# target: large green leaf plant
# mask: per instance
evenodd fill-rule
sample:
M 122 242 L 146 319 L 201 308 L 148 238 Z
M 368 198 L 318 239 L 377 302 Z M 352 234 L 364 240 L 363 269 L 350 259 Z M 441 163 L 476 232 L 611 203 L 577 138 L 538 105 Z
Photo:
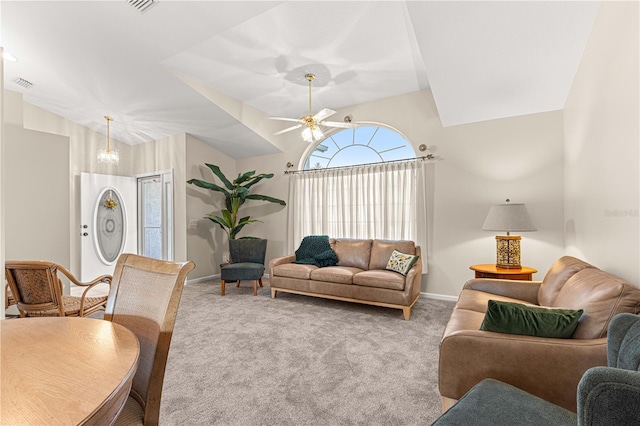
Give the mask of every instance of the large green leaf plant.
M 204 163 L 220 180 L 223 183 L 224 187 L 198 179 L 190 179 L 186 183 L 195 185 L 199 187 L 222 193 L 225 197 L 225 203 L 226 209 L 221 210 L 221 215 L 209 214 L 207 218 L 216 223 L 228 234 L 229 239 L 235 239 L 240 231 L 249 223 L 260 222 L 259 220 L 251 219 L 250 216 L 239 217 L 238 211 L 243 204 L 248 200 L 260 200 L 278 204 L 285 206 L 286 202 L 280 199 L 264 195 L 250 193 L 250 188 L 264 179 L 272 178 L 274 174 L 260 174 L 256 175 L 254 170 L 239 174 L 237 178 L 231 181 L 227 178 L 217 165 Z

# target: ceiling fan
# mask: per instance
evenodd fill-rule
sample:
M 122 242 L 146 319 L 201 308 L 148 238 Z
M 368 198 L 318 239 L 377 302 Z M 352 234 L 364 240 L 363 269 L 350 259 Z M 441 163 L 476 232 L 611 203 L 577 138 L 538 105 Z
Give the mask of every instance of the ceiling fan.
M 304 76 L 308 80 L 309 90 L 309 113 L 299 118 L 273 117 L 268 118 L 276 120 L 296 122 L 298 124 L 274 133 L 273 135 L 280 135 L 296 129 L 303 128 L 302 136 L 305 141 L 311 143 L 325 138 L 325 136 L 320 126 L 339 128 L 357 128 L 359 124 L 348 122 L 323 121 L 327 118 L 337 113 L 336 111 L 326 108 L 314 115 L 312 111 L 312 82 L 315 78 L 315 75 L 309 73 Z

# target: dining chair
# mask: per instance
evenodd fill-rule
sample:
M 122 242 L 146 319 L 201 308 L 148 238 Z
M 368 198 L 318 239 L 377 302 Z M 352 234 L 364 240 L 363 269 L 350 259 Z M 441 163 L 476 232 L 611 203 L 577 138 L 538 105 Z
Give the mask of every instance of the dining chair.
M 262 278 L 265 268 L 264 264 L 266 253 L 267 239 L 248 238 L 246 239 L 233 239 L 229 240 L 229 247 L 232 263 L 226 265 L 221 268 L 221 295 L 225 296 L 225 286 L 227 281 L 236 281 L 236 287 L 239 287 L 241 280 L 253 280 L 254 296 L 257 296 L 257 286 L 263 287 Z
M 104 319 L 125 326 L 137 336 L 140 344 L 139 366 L 134 377 L 129 396 L 122 411 L 115 421 L 114 425 L 157 425 L 159 420 L 161 396 L 167 359 L 178 308 L 187 274 L 196 266 L 193 262 L 176 263 L 132 254 L 121 254 L 116 264 Z
M 8 282 L 5 287 L 5 309 L 11 306 L 16 304 L 15 298 L 14 298 L 9 285 Z
M 86 316 L 94 312 L 105 309 L 107 301 L 107 296 L 90 297 L 89 292 L 92 288 L 101 283 L 111 283 L 111 275 L 102 275 L 87 283 L 80 282 L 64 267 L 54 262 L 48 261 L 18 260 L 6 260 L 5 265 L 5 273 L 11 296 L 15 302 L 21 317 L 66 316 Z M 81 287 L 86 287 L 81 296 L 63 295 L 63 285 L 58 272 L 67 277 L 71 283 Z M 6 303 L 11 303 L 8 298 Z

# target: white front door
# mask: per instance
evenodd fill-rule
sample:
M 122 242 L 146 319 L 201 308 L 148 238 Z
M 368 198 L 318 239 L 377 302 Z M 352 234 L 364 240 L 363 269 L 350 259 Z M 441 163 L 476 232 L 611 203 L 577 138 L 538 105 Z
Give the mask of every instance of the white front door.
M 81 245 L 80 280 L 84 282 L 89 281 L 103 274 L 113 274 L 116 261 L 121 253 L 137 253 L 137 232 L 136 179 L 132 177 L 86 173 L 82 173 L 80 185 L 81 191 Z

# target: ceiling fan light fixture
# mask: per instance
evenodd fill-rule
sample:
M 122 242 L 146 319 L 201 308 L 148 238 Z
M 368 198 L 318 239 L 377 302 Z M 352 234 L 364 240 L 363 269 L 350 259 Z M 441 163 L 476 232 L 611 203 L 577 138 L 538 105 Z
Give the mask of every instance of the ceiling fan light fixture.
M 110 127 L 109 123 L 114 119 L 108 116 L 103 116 L 107 121 L 107 143 L 105 148 L 99 149 L 97 155 L 98 163 L 107 164 L 111 164 L 115 165 L 119 164 L 119 154 L 117 150 L 111 148 L 110 143 Z
M 324 139 L 324 134 L 320 128 L 313 126 L 305 127 L 301 134 L 304 141 L 308 143 L 312 143 L 319 140 Z
M 272 134 L 279 135 L 293 130 L 302 128 L 302 136 L 303 140 L 309 143 L 325 139 L 325 135 L 320 127 L 323 126 L 334 128 L 357 128 L 358 124 L 350 122 L 352 116 L 347 116 L 344 123 L 338 122 L 324 121 L 329 117 L 337 113 L 335 111 L 325 108 L 314 115 L 312 107 L 312 82 L 316 76 L 312 74 L 305 74 L 305 78 L 307 79 L 309 88 L 309 113 L 299 118 L 269 117 L 271 119 L 279 120 L 298 123 L 298 124 Z

